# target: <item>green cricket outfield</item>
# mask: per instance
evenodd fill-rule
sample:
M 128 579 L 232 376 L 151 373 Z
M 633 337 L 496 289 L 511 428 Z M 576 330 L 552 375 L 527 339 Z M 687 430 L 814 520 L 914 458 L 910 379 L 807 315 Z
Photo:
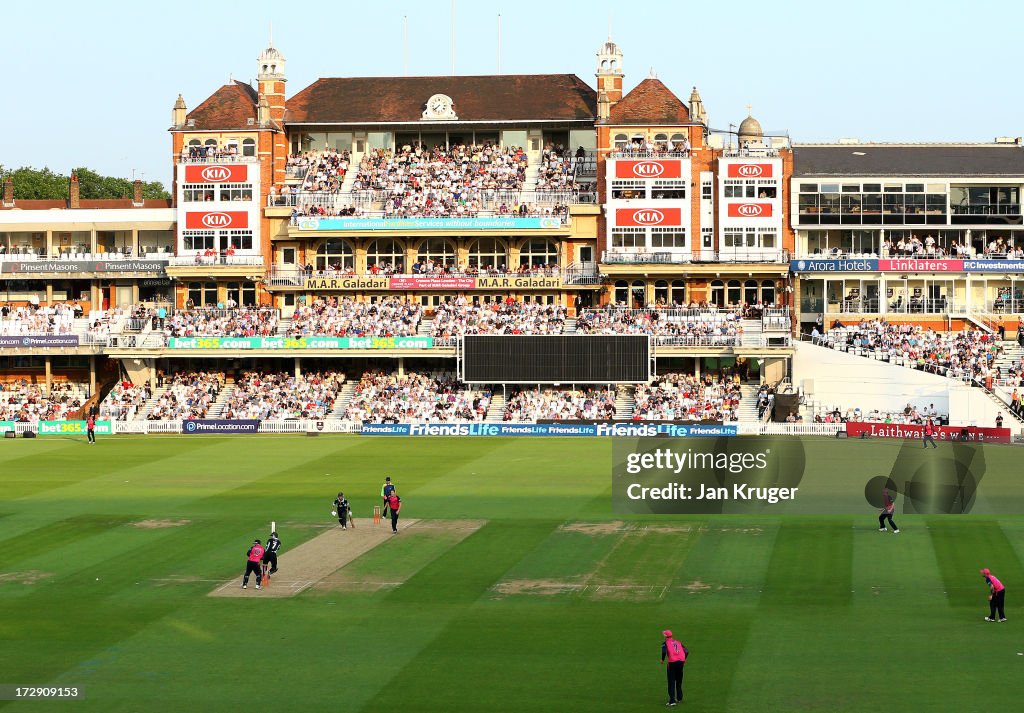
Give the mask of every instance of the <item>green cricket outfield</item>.
M 1016 711 L 1024 694 L 1024 649 L 1016 592 L 1024 585 L 1024 516 L 1012 514 L 1024 499 L 1019 447 L 987 446 L 987 476 L 972 515 L 897 515 L 901 534 L 878 533 L 875 509 L 857 495 L 868 477 L 889 470 L 899 442 L 802 439 L 808 469 L 804 485 L 820 503 L 832 492 L 838 514 L 621 516 L 611 509 L 611 442 L 603 438 L 200 437 L 111 437 L 94 446 L 63 437 L 0 443 L 0 685 L 81 687 L 84 699 L 0 701 L 3 711 L 398 711 L 653 711 L 666 703 L 660 632 L 669 627 L 690 650 L 683 711 Z M 240 589 L 246 548 L 275 521 L 283 543 L 280 578 L 288 573 L 290 554 L 328 534 L 331 548 L 349 546 L 328 510 L 339 489 L 353 502 L 360 538 L 372 527 L 369 517 L 385 474 L 395 479 L 410 526 L 288 597 L 271 587 L 242 597 L 209 596 L 228 581 Z M 1008 586 L 1008 623 L 989 624 L 980 567 L 989 567 Z

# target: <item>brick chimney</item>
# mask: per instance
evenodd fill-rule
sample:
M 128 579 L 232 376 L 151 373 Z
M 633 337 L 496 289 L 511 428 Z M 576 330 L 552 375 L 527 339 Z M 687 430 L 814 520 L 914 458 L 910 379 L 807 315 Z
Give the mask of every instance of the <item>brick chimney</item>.
M 79 180 L 76 172 L 72 172 L 70 180 L 69 203 L 69 208 L 76 209 L 80 207 L 80 191 Z
M 136 207 L 140 207 L 144 205 L 143 185 L 143 181 L 139 179 L 135 179 L 133 183 L 133 205 Z
M 6 207 L 12 207 L 14 204 L 14 191 L 12 178 L 9 175 L 5 180 L 3 186 L 3 205 Z

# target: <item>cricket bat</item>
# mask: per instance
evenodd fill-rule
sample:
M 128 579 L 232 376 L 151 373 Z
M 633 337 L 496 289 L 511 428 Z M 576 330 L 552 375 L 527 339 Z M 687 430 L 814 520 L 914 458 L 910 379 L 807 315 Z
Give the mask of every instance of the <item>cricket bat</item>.
M 356 528 L 355 519 L 353 513 L 353 508 L 350 507 L 348 511 L 348 516 L 347 514 L 349 525 L 354 529 Z

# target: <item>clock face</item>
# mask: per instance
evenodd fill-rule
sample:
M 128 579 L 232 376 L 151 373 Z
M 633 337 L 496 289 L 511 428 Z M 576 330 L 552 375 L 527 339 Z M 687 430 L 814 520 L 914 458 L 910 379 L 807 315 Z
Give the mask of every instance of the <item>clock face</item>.
M 448 106 L 446 100 L 442 97 L 436 97 L 432 99 L 429 107 L 433 113 L 438 114 L 446 113 Z
M 451 120 L 456 118 L 453 109 L 453 102 L 451 98 L 443 94 L 434 94 L 427 100 L 423 114 L 423 119 L 438 119 Z

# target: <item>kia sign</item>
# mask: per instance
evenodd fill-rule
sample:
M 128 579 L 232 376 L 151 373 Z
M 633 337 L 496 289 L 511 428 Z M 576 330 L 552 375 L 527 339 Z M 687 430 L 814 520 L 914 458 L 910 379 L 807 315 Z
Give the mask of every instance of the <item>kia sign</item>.
M 186 214 L 186 229 L 206 230 L 213 229 L 243 229 L 248 228 L 248 213 L 244 211 L 212 211 L 208 212 L 195 212 Z
M 615 216 L 615 226 L 673 226 L 677 227 L 682 225 L 682 208 L 633 208 L 631 209 L 617 209 Z
M 627 161 L 616 161 L 615 172 L 615 178 L 634 179 L 677 179 L 682 177 L 682 162 L 678 160 L 629 160 Z
M 772 203 L 732 203 L 728 205 L 727 215 L 730 217 L 741 218 L 766 218 L 772 216 Z
M 768 178 L 773 177 L 773 165 L 769 163 L 734 163 L 727 166 L 727 176 L 730 178 Z
M 248 181 L 247 164 L 232 164 L 228 165 L 216 164 L 209 165 L 186 165 L 185 170 L 185 182 L 190 183 L 240 183 Z

